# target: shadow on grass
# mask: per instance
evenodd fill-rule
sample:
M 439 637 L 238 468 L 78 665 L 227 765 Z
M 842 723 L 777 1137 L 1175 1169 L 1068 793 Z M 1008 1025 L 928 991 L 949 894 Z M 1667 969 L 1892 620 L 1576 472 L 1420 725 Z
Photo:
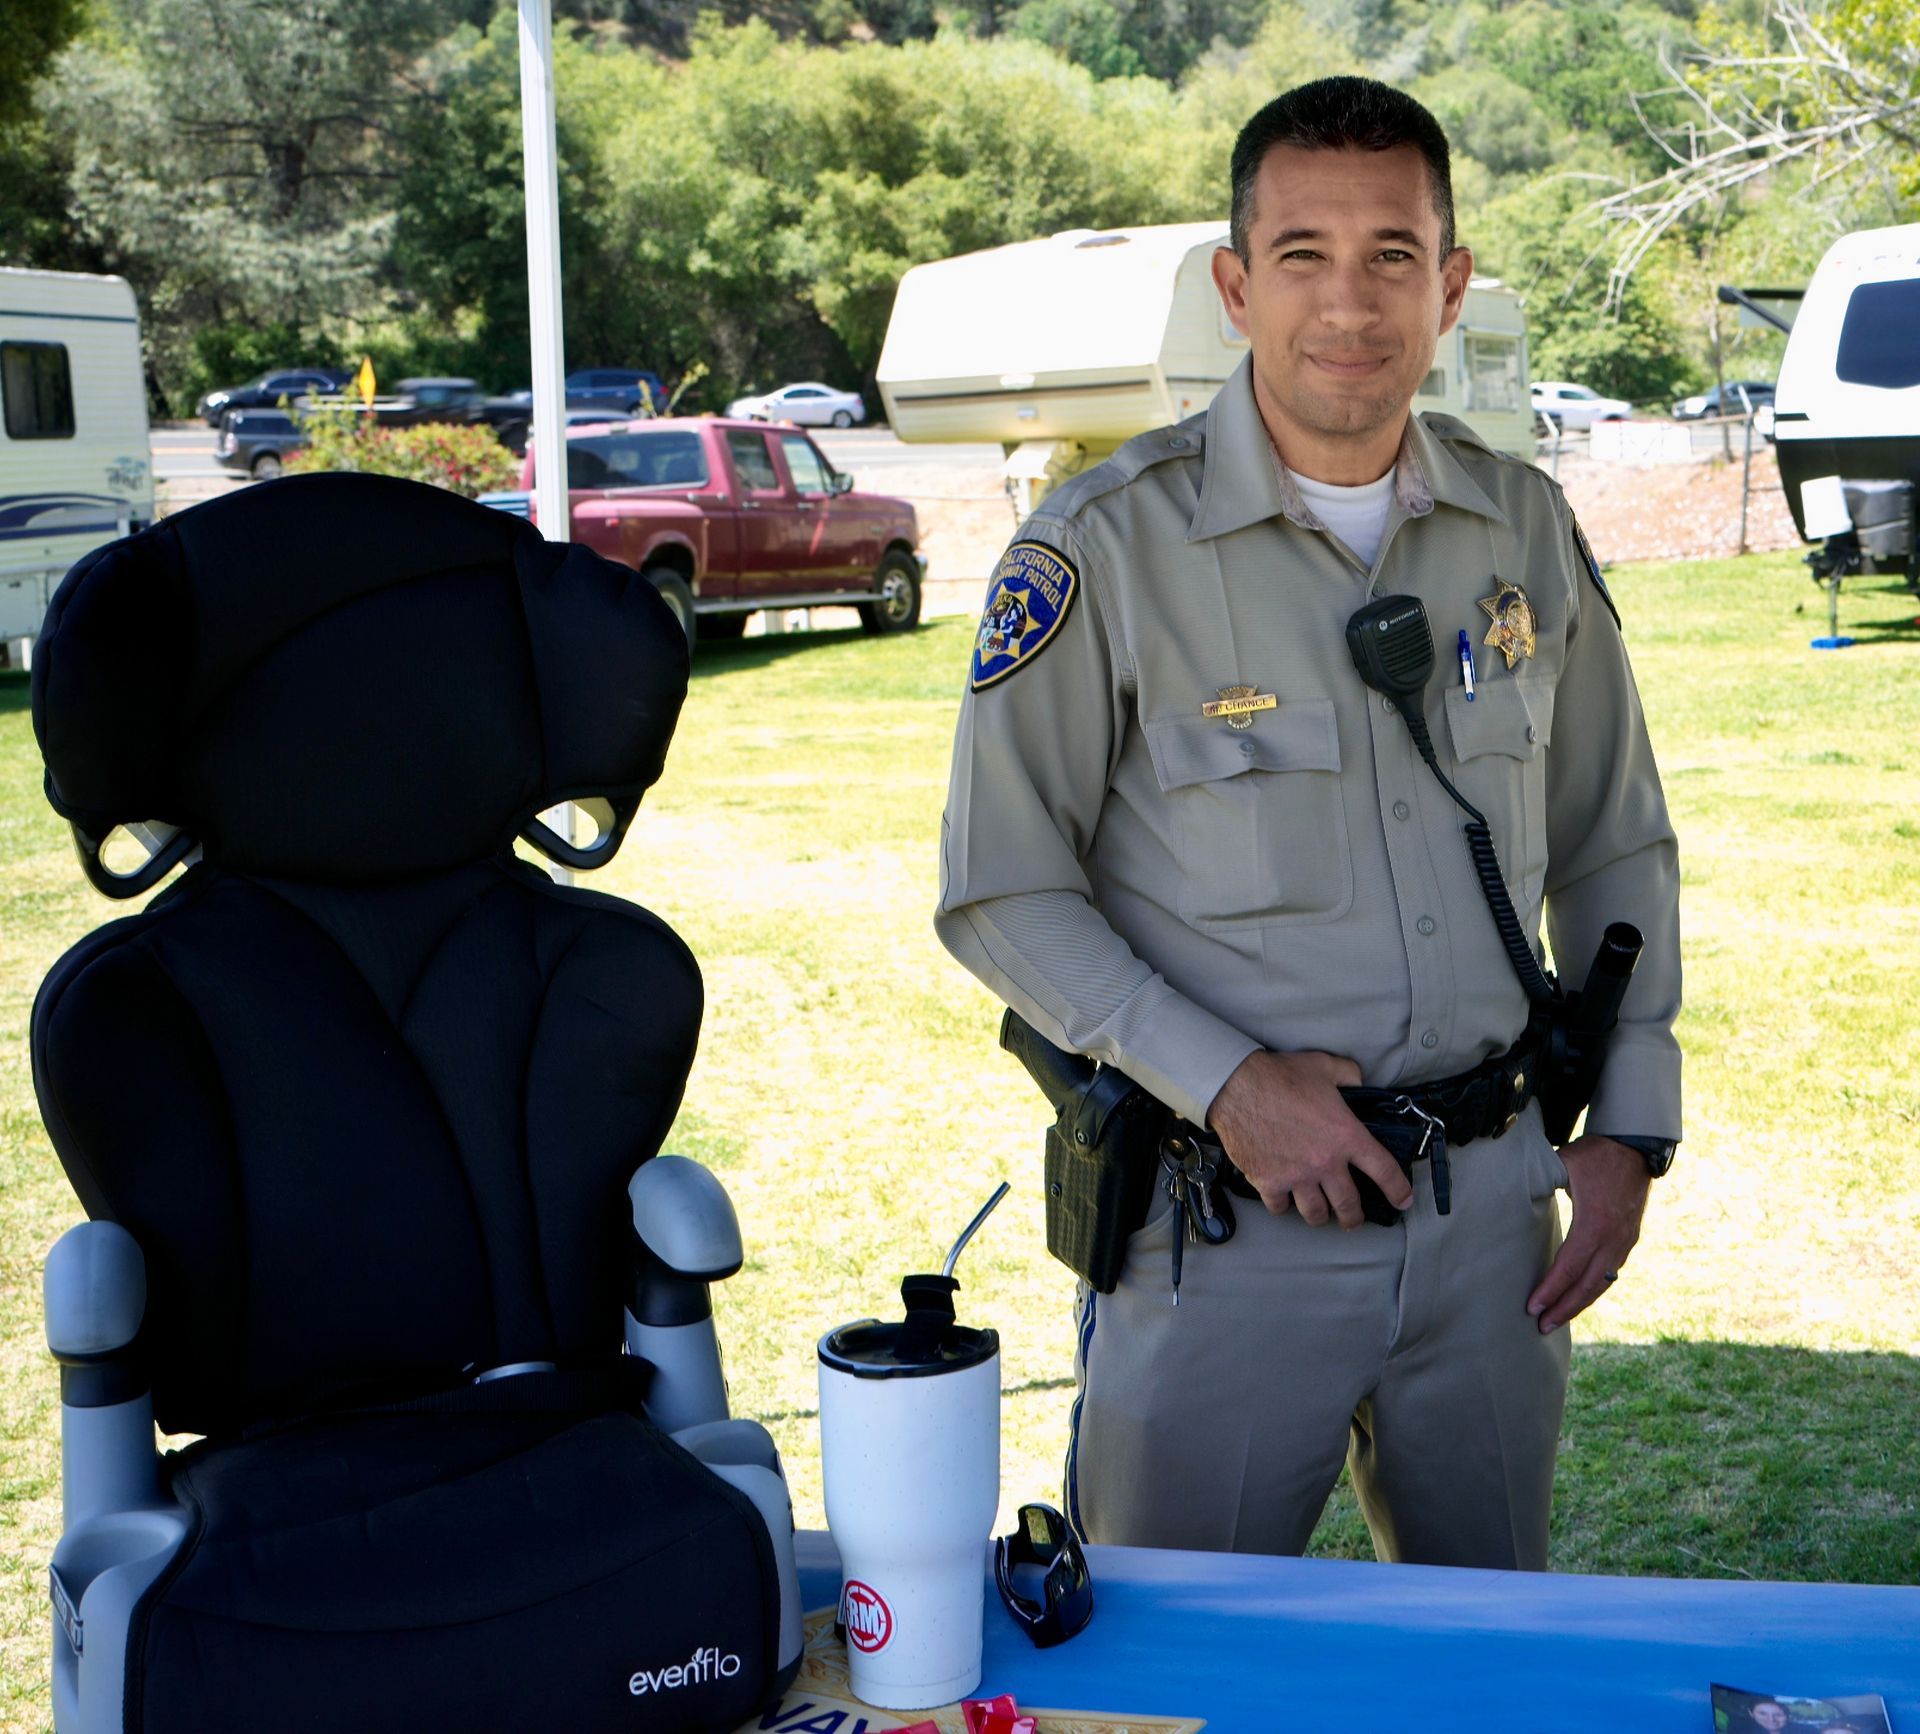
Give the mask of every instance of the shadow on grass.
M 30 707 L 30 674 L 23 670 L 8 669 L 0 671 L 0 714 L 27 711 Z
M 861 641 L 871 636 L 858 627 L 778 633 L 733 640 L 696 640 L 692 668 L 692 679 L 768 666 L 798 654 L 835 644 Z
M 1653 1345 L 1579 1344 L 1576 1349 L 1556 1482 L 1551 1561 L 1555 1570 L 1618 1575 L 1883 1583 L 1920 1583 L 1920 1455 L 1912 1420 L 1920 1405 L 1920 1358 L 1886 1353 L 1848 1353 L 1719 1342 L 1668 1341 Z M 1366 1528 L 1344 1476 L 1309 1550 L 1319 1556 L 1371 1558 Z

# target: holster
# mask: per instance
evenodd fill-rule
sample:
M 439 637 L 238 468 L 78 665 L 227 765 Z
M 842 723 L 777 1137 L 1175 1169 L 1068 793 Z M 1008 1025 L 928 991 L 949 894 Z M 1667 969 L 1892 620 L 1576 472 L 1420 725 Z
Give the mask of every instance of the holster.
M 1174 1117 L 1169 1109 L 1124 1073 L 1054 1047 L 1009 1009 L 1002 1021 L 1001 1046 L 1021 1060 L 1056 1109 L 1056 1120 L 1046 1133 L 1044 1158 L 1046 1240 L 1049 1252 L 1099 1293 L 1112 1294 L 1124 1263 L 1127 1241 L 1149 1214 L 1160 1144 Z

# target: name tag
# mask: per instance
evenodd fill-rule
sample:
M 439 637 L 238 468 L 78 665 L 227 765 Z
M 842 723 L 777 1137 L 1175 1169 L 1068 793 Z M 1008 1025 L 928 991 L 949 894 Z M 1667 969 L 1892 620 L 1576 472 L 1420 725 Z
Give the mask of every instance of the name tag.
M 1277 696 L 1272 694 L 1260 694 L 1248 689 L 1233 691 L 1217 700 L 1203 703 L 1202 715 L 1207 718 L 1238 718 L 1277 708 Z

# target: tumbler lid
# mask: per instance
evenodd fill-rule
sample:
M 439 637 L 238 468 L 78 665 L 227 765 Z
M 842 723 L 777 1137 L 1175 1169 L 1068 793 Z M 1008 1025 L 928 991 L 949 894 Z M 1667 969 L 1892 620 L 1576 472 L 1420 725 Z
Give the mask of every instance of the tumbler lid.
M 876 1379 L 920 1377 L 963 1371 L 990 1360 L 999 1353 L 998 1331 L 948 1323 L 936 1333 L 911 1332 L 905 1321 L 879 1321 L 869 1319 L 846 1324 L 823 1335 L 817 1348 L 820 1363 L 856 1377 Z

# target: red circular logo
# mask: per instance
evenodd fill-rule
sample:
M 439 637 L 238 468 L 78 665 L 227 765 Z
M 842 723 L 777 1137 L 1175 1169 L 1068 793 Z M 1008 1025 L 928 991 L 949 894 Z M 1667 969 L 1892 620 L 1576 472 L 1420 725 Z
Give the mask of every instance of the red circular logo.
M 863 1654 L 874 1654 L 884 1649 L 893 1637 L 894 1621 L 890 1607 L 878 1592 L 859 1580 L 847 1580 L 841 1600 L 840 1615 L 849 1643 Z

